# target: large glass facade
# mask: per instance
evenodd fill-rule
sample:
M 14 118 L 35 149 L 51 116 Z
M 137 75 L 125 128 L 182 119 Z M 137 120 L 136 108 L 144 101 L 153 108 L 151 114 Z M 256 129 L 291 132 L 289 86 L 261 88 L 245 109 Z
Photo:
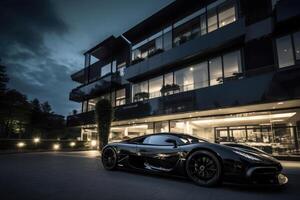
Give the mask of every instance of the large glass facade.
M 241 54 L 240 49 L 236 51 L 230 52 L 217 57 L 212 58 L 207 61 L 202 62 L 188 66 L 179 70 L 166 74 L 138 83 L 134 84 L 132 87 L 132 98 L 133 102 L 137 101 L 141 101 L 147 99 L 152 98 L 173 94 L 175 93 L 188 91 L 209 86 L 211 86 L 223 83 L 225 81 L 230 80 L 238 76 L 242 73 L 242 69 Z
M 176 22 L 171 26 L 167 27 L 148 38 L 136 44 L 132 48 L 132 63 L 134 64 L 145 59 L 146 58 L 172 48 L 180 45 L 190 40 L 216 30 L 233 22 L 237 20 L 236 6 L 234 1 L 221 1 L 217 1 L 195 12 L 190 15 L 183 18 Z

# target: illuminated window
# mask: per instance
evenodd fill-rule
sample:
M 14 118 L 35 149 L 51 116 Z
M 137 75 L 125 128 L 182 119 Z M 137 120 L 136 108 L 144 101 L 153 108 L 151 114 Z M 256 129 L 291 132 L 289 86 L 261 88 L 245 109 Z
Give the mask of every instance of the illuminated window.
M 242 71 L 241 68 L 241 62 L 240 51 L 235 51 L 224 55 L 223 57 L 224 71 L 224 76 L 225 78 L 237 75 L 239 73 Z
M 123 89 L 117 90 L 116 93 L 116 106 L 124 105 L 126 102 L 126 92 L 125 88 Z
M 294 42 L 295 52 L 296 60 L 300 60 L 300 32 L 297 32 L 293 34 L 293 38 Z
M 161 92 L 160 92 L 163 85 L 163 76 L 160 76 L 149 80 L 149 98 L 153 98 L 161 96 Z
M 295 64 L 294 59 L 291 36 L 289 35 L 277 39 L 276 41 L 277 49 L 278 60 L 279 68 L 281 68 L 293 65 Z
M 218 27 L 217 14 L 216 9 L 211 9 L 213 10 L 208 11 L 207 15 L 208 31 L 209 32 L 211 32 L 217 29 Z
M 232 4 L 229 4 L 225 5 L 219 8 L 218 19 L 219 17 L 219 27 L 222 27 L 227 25 L 235 21 L 236 19 L 235 6 Z
M 221 57 L 217 57 L 210 60 L 209 61 L 210 78 L 210 85 L 216 85 L 222 83 L 223 76 L 222 67 Z

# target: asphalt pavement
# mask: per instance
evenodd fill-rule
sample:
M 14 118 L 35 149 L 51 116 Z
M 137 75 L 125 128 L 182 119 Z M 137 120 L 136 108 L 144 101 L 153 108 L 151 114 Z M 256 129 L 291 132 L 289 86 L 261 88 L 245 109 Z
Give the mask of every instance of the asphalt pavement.
M 42 200 L 73 199 L 71 200 L 81 199 L 88 200 L 92 199 L 103 200 L 164 200 L 168 199 L 175 200 L 193 200 L 197 199 L 208 200 L 224 200 L 228 199 L 233 200 L 237 199 L 246 200 L 266 200 L 299 199 L 300 195 L 300 162 L 282 162 L 284 168 L 284 172 L 289 178 L 289 183 L 283 188 L 263 187 L 265 188 L 239 186 L 226 184 L 215 188 L 207 188 L 198 186 L 185 179 L 165 177 L 150 175 L 140 174 L 124 171 L 108 171 L 104 170 L 100 162 L 99 155 L 97 151 L 90 151 L 86 152 L 55 152 L 14 154 L 0 155 L 0 200 L 6 200 L 17 199 Z

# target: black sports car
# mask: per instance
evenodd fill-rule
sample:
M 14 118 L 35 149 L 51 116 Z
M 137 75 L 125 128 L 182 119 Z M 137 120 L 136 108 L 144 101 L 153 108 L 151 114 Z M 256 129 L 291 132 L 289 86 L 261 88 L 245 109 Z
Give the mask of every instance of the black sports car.
M 199 185 L 206 186 L 213 186 L 223 181 L 226 182 L 245 183 L 258 184 L 284 185 L 288 181 L 287 177 L 281 174 L 282 168 L 281 164 L 274 158 L 258 151 L 250 151 L 245 148 L 238 148 L 212 143 L 202 139 L 183 134 L 165 133 L 154 134 L 138 137 L 117 143 L 112 143 L 105 146 L 102 152 L 102 162 L 105 169 L 112 170 L 118 167 L 123 167 L 140 171 L 159 173 L 170 175 L 182 176 L 186 176 Z

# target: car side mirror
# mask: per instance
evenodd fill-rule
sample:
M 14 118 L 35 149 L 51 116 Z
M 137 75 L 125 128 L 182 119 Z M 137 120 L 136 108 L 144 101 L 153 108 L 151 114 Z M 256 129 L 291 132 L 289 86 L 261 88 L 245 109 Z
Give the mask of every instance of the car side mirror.
M 176 140 L 172 139 L 167 139 L 166 142 L 169 143 L 173 144 L 174 148 L 177 148 L 177 144 Z

